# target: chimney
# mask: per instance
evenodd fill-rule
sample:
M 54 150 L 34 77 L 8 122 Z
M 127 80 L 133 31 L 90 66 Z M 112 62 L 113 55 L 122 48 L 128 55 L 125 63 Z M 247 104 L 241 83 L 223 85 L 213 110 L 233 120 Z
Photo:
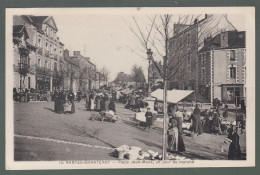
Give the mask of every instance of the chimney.
M 90 57 L 86 57 L 84 58 L 88 61 L 90 61 Z
M 221 39 L 221 44 L 220 42 L 221 47 L 225 47 L 223 48 L 228 47 L 228 32 L 221 32 L 220 37 L 221 37 L 220 41 Z
M 197 24 L 198 23 L 198 19 L 197 18 L 194 20 L 194 24 Z
M 73 54 L 75 56 L 79 56 L 80 55 L 80 51 L 74 51 Z
M 64 58 L 68 60 L 69 60 L 69 51 L 70 50 L 66 49 L 64 51 Z

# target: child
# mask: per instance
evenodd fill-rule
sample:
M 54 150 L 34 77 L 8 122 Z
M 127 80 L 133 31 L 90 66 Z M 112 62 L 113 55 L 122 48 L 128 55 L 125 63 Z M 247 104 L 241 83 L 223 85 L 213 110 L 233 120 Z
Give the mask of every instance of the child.
M 66 100 L 65 104 L 64 105 L 64 112 L 65 114 L 69 114 L 71 111 L 71 104 L 69 100 Z
M 177 125 L 178 127 L 178 121 L 175 119 L 173 117 L 169 124 L 170 125 L 168 131 L 168 146 L 170 151 L 178 151 L 178 145 L 179 147 L 178 143 L 179 133 Z

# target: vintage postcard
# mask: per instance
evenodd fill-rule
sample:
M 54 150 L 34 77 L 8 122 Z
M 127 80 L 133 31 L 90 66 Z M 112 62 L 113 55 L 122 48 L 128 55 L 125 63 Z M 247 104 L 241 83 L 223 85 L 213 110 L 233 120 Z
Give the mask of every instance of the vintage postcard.
M 146 8 L 6 8 L 6 162 L 6 170 L 79 169 L 140 168 L 211 167 L 242 167 L 255 166 L 255 7 L 218 7 Z

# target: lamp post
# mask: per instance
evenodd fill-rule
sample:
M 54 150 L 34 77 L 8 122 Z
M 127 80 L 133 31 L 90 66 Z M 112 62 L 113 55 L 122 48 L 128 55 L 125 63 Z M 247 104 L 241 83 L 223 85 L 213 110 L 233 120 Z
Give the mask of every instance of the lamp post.
M 147 49 L 148 61 L 149 61 L 148 72 L 148 96 L 151 96 L 151 81 L 150 83 L 151 79 L 150 81 L 151 67 L 151 62 L 153 51 L 152 53 L 151 49 Z

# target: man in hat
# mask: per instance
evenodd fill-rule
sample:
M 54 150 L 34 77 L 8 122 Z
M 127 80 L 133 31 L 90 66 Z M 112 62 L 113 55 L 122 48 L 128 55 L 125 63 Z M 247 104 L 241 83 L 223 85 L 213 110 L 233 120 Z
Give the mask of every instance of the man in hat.
M 146 125 L 144 130 L 146 130 L 148 128 L 149 131 L 150 129 L 151 124 L 152 126 L 152 117 L 153 115 L 151 111 L 150 112 L 150 107 L 148 107 L 147 110 L 146 114 L 145 112 L 146 121 Z

